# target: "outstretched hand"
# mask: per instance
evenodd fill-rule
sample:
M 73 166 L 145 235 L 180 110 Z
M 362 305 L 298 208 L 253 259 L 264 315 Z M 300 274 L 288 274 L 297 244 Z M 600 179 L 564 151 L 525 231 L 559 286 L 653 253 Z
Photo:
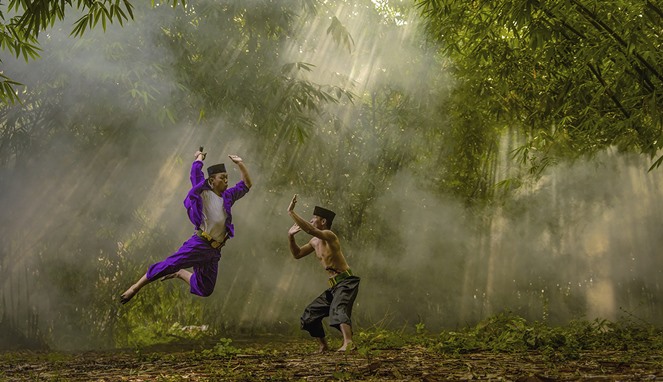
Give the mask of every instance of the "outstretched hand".
M 300 227 L 296 224 L 295 224 L 288 230 L 288 234 L 290 235 L 294 235 L 301 231 L 301 227 Z
M 202 147 L 200 147 L 200 149 L 195 152 L 194 156 L 196 159 L 197 160 L 201 160 L 201 161 L 205 159 L 207 153 L 202 151 Z
M 243 161 L 242 158 L 236 155 L 229 155 L 229 157 L 235 164 L 239 163 Z
M 287 211 L 289 212 L 293 211 L 297 202 L 297 194 L 295 194 L 292 199 L 288 207 Z

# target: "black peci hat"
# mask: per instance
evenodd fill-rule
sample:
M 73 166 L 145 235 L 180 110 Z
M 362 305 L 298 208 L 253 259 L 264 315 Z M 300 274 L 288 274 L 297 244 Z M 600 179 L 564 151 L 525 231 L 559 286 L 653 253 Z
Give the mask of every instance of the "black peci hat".
M 208 176 L 211 176 L 218 173 L 226 172 L 225 164 L 221 163 L 222 164 L 211 165 L 213 166 L 208 167 L 207 172 L 208 172 Z
M 314 215 L 318 216 L 327 220 L 327 226 L 331 228 L 332 222 L 336 214 L 332 211 L 324 208 L 323 207 L 315 206 L 314 209 L 313 215 Z

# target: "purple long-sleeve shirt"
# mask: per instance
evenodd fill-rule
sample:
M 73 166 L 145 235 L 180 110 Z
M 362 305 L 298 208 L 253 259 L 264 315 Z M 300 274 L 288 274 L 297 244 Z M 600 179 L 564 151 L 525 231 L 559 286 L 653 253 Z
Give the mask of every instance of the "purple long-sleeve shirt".
M 214 291 L 218 270 L 218 263 L 221 256 L 220 248 L 213 248 L 205 239 L 193 234 L 177 251 L 163 261 L 151 265 L 146 273 L 147 279 L 151 281 L 176 272 L 181 269 L 193 267 L 193 271 L 189 282 L 191 293 L 201 296 L 209 296 Z M 190 220 L 197 230 L 204 222 L 202 192 L 211 188 L 205 179 L 202 169 L 203 161 L 194 161 L 191 168 L 190 178 L 192 186 L 184 202 Z M 222 193 L 223 205 L 226 215 L 225 226 L 228 237 L 234 237 L 234 228 L 232 222 L 231 208 L 235 202 L 246 194 L 250 190 L 243 180 L 232 187 L 227 189 Z
M 203 200 L 201 194 L 204 190 L 211 190 L 202 170 L 203 162 L 197 160 L 192 163 L 190 178 L 192 186 L 184 201 L 184 205 L 187 210 L 188 215 L 191 222 L 195 227 L 195 229 L 199 229 L 203 222 Z M 234 227 L 232 223 L 232 218 L 231 209 L 234 203 L 249 192 L 248 187 L 242 179 L 232 187 L 225 190 L 222 194 L 224 208 L 226 215 L 225 226 L 228 237 L 234 237 Z

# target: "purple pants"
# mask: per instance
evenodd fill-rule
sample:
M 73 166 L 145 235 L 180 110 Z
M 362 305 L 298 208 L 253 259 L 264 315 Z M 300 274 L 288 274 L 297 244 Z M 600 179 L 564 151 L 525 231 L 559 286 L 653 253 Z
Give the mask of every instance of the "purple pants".
M 153 281 L 162 277 L 176 272 L 182 269 L 193 267 L 193 273 L 190 282 L 190 293 L 204 297 L 211 295 L 215 287 L 218 270 L 218 265 L 221 255 L 220 251 L 211 247 L 207 241 L 194 234 L 173 254 L 164 260 L 149 266 L 146 276 L 148 280 Z

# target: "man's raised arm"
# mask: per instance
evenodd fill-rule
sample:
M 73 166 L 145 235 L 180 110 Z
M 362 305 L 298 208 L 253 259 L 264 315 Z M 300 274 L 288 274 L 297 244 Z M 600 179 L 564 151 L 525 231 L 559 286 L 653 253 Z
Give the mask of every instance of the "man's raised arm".
M 243 161 L 239 156 L 235 155 L 229 155 L 229 157 L 238 167 L 240 171 L 242 179 L 248 188 L 251 188 L 252 184 L 252 182 L 246 166 Z
M 309 222 L 304 219 L 295 212 L 294 213 L 294 208 L 297 202 L 297 194 L 295 194 L 288 208 L 288 213 L 298 226 L 305 232 L 322 240 L 329 241 L 333 240 L 335 238 L 335 234 L 328 230 L 320 230 L 316 228 Z
M 204 174 L 202 170 L 203 166 L 203 161 L 206 157 L 206 153 L 202 152 L 203 147 L 199 147 L 201 148 L 194 154 L 195 159 L 193 163 L 190 175 L 190 179 L 192 186 L 195 186 L 202 182 L 205 178 Z

